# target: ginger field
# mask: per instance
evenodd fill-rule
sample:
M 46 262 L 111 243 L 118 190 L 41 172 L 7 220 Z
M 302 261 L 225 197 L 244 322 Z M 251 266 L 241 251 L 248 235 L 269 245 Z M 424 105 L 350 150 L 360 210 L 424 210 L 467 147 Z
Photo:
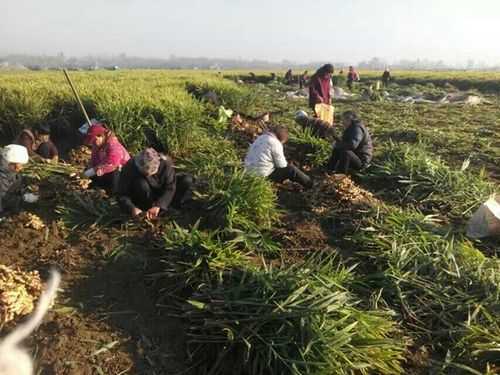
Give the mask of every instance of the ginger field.
M 366 97 L 361 94 L 377 80 L 378 72 L 363 72 L 354 92 L 360 95 L 333 101 L 336 114 L 353 108 L 372 132 L 375 148 L 374 162 L 364 173 L 350 177 L 328 174 L 323 166 L 331 150 L 331 140 L 317 138 L 294 122 L 294 112 L 307 108 L 307 99 L 296 88 L 268 78 L 269 72 L 258 72 L 250 79 L 249 72 L 155 71 L 70 72 L 91 117 L 104 119 L 133 154 L 145 146 L 144 128 L 152 128 L 167 146 L 179 170 L 196 176 L 196 198 L 184 210 L 170 210 L 166 218 L 154 223 L 129 220 L 121 214 L 114 199 L 80 186 L 70 175 L 83 169 L 89 156 L 77 131 L 84 121 L 62 72 L 1 72 L 0 77 L 0 145 L 8 144 L 23 128 L 43 123 L 51 124 L 53 139 L 63 153 L 63 162 L 57 165 L 31 163 L 23 173 L 27 184 L 42 197 L 36 204 L 26 204 L 23 212 L 0 223 L 0 264 L 24 271 L 39 271 L 43 280 L 52 266 L 62 270 L 63 286 L 56 302 L 40 327 L 25 344 L 35 359 L 38 374 L 327 374 L 500 374 L 500 243 L 498 239 L 472 240 L 465 236 L 465 224 L 477 208 L 492 194 L 500 192 L 500 74 L 456 72 L 396 72 L 386 94 Z M 288 159 L 308 172 L 316 182 L 310 191 L 289 182 L 279 185 L 243 172 L 242 162 L 249 144 L 262 127 L 261 114 L 270 113 L 270 123 L 288 125 L 292 137 L 284 149 Z M 460 90 L 482 98 L 478 105 L 429 102 Z M 410 96 L 429 99 L 428 103 L 412 103 L 391 99 Z M 226 115 L 220 106 L 241 113 L 239 122 Z M 1 326 L 2 335 L 12 329 L 19 319 Z M 41 218 L 34 227 L 31 214 Z M 217 101 L 206 93 L 215 92 Z

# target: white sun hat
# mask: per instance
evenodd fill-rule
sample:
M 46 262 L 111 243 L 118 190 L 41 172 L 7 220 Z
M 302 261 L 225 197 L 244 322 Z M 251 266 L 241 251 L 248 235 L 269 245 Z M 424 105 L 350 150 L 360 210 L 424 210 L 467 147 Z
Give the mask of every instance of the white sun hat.
M 3 159 L 9 163 L 15 163 L 24 164 L 28 163 L 29 159 L 28 151 L 27 151 L 26 147 L 19 145 L 13 144 L 6 146 L 2 149 L 1 154 Z

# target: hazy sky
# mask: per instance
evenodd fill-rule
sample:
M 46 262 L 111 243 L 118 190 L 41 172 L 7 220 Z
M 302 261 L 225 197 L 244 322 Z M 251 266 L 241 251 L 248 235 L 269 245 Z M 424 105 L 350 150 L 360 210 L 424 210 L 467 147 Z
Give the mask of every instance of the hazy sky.
M 470 58 L 491 63 L 500 63 L 500 49 L 497 44 L 500 33 L 500 0 L 288 0 L 17 0 L 0 0 L 0 55 L 10 53 L 54 54 L 62 52 L 67 56 L 79 56 L 91 54 L 117 54 L 123 52 L 129 55 L 148 57 L 196 56 L 275 60 L 289 59 L 299 62 L 322 60 L 353 62 L 377 56 L 393 61 L 402 58 L 419 58 L 442 59 L 448 62 L 463 62 Z

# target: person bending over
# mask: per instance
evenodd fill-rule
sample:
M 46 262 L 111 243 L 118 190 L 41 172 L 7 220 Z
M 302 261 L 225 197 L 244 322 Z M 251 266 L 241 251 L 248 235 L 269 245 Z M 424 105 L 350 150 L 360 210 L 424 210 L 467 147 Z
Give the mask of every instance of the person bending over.
M 335 131 L 333 126 L 326 122 L 318 118 L 310 116 L 304 111 L 298 111 L 295 115 L 295 121 L 305 129 L 311 129 L 311 133 L 315 136 L 321 138 L 335 138 Z
M 185 202 L 191 198 L 193 182 L 193 178 L 188 175 L 176 175 L 173 162 L 170 157 L 161 155 L 152 148 L 147 148 L 130 160 L 122 169 L 118 191 L 118 200 L 121 207 L 126 213 L 136 217 L 145 212 L 147 219 L 154 220 L 161 214 L 166 212 L 170 206 L 180 208 Z
M 22 181 L 19 173 L 22 169 L 24 165 L 28 163 L 29 159 L 28 151 L 24 146 L 11 144 L 0 150 L 0 217 L 6 216 L 9 211 L 15 212 L 19 209 L 22 199 Z
M 368 166 L 372 160 L 373 152 L 373 148 L 371 136 L 368 130 L 355 113 L 351 111 L 343 112 L 342 121 L 344 128 L 342 139 L 334 144 L 333 151 L 328 163 L 328 169 L 335 173 L 342 173 L 346 174 L 353 170 L 359 170 Z
M 104 189 L 115 194 L 119 181 L 121 168 L 129 161 L 130 156 L 126 149 L 119 141 L 115 135 L 102 124 L 98 123 L 90 127 L 84 142 L 92 147 L 91 159 L 87 170 L 83 173 L 85 177 L 92 179 L 92 187 L 96 187 Z
M 298 183 L 307 188 L 312 186 L 312 179 L 295 166 L 287 162 L 284 153 L 283 145 L 287 142 L 289 137 L 287 128 L 281 126 L 277 126 L 270 130 L 259 136 L 250 147 L 245 159 L 245 169 L 262 177 L 267 177 L 276 182 L 282 182 L 287 179 Z
M 50 138 L 50 126 L 46 125 L 40 125 L 32 130 L 30 129 L 24 129 L 18 137 L 15 143 L 24 146 L 28 151 L 29 155 L 37 155 L 43 159 L 44 161 L 57 163 L 59 156 L 58 150 Z

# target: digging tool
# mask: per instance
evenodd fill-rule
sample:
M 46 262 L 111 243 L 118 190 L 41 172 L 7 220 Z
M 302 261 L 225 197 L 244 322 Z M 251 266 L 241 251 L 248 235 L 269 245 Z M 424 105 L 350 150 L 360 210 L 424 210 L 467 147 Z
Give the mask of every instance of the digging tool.
M 63 69 L 63 72 L 72 90 L 75 97 L 84 116 L 89 126 L 93 125 L 88 115 L 76 89 L 66 69 Z

